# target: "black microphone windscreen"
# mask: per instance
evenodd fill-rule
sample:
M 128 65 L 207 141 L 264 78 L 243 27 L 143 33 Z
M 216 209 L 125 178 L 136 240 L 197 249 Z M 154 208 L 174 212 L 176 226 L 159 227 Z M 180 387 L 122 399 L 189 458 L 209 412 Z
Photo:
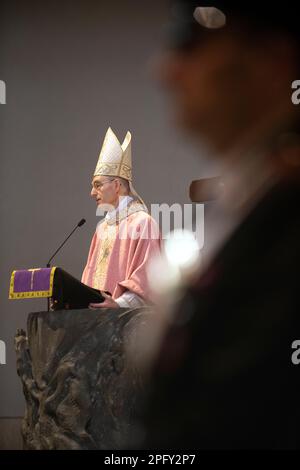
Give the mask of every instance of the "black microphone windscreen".
M 77 226 L 80 227 L 87 221 L 85 219 L 81 219 L 78 223 Z

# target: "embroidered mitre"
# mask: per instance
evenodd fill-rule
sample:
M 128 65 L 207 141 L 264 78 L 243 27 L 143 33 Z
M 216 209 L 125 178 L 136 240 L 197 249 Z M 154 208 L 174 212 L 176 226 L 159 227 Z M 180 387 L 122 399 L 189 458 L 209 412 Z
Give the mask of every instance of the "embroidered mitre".
M 106 133 L 97 164 L 94 174 L 94 176 L 102 175 L 109 176 L 117 176 L 125 179 L 131 182 L 132 180 L 132 170 L 131 147 L 131 133 L 128 131 L 122 144 L 121 145 L 118 139 L 110 127 L 109 127 Z

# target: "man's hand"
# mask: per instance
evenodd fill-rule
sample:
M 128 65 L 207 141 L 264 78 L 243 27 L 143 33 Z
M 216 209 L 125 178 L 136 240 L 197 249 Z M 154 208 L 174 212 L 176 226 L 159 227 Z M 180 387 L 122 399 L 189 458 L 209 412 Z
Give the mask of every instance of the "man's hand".
M 101 303 L 91 303 L 89 304 L 89 308 L 91 309 L 108 308 L 119 308 L 119 304 L 112 299 L 112 297 L 103 292 L 101 292 L 101 293 L 105 299 L 106 300 Z

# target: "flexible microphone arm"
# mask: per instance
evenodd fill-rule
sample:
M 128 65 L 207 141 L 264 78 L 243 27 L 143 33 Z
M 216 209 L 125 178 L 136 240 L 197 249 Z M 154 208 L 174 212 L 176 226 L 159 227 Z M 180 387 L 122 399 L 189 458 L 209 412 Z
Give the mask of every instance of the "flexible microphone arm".
M 55 256 L 60 250 L 67 241 L 75 231 L 77 228 L 82 226 L 86 221 L 85 219 L 81 219 L 76 226 L 69 235 L 58 248 L 55 252 L 51 257 L 46 265 L 48 269 L 52 260 Z

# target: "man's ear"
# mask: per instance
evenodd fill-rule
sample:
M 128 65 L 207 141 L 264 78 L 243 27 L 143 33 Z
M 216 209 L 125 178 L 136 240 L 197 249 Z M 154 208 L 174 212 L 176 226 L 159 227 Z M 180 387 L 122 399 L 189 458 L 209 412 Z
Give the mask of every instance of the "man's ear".
M 119 180 L 117 179 L 114 180 L 116 184 L 116 190 L 119 195 L 121 188 L 121 184 Z

